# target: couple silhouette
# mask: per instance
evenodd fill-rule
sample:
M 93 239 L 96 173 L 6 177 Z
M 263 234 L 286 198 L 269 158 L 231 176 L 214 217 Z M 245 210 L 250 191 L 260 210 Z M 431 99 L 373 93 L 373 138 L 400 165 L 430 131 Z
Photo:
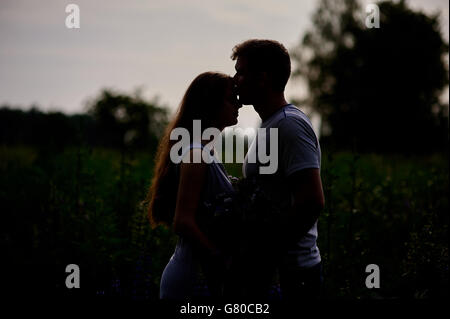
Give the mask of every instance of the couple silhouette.
M 317 243 L 317 219 L 325 203 L 320 174 L 321 149 L 309 119 L 301 110 L 286 101 L 284 91 L 291 72 L 290 56 L 284 46 L 277 41 L 250 39 L 233 47 L 231 58 L 236 61 L 234 77 L 214 72 L 203 73 L 196 77 L 187 89 L 174 118 L 168 126 L 158 148 L 152 182 L 150 187 L 148 212 L 152 226 L 163 224 L 172 228 L 179 237 L 175 250 L 163 272 L 160 285 L 160 299 L 193 300 L 201 297 L 197 288 L 200 282 L 206 281 L 208 298 L 219 300 L 224 298 L 268 300 L 270 287 L 278 273 L 282 299 L 289 301 L 318 298 L 323 280 L 321 258 Z M 241 105 L 252 105 L 262 120 L 261 128 L 266 130 L 266 139 L 255 138 L 249 148 L 242 167 L 243 179 L 238 183 L 234 183 L 219 160 L 208 152 L 208 161 L 194 161 L 204 155 L 203 148 L 212 140 L 200 138 L 182 148 L 180 156 L 190 160 L 174 163 L 170 157 L 170 151 L 176 141 L 169 139 L 173 129 L 183 128 L 191 132 L 193 120 L 200 120 L 203 127 L 215 128 L 221 131 L 228 126 L 235 125 Z M 260 174 L 264 163 L 258 160 L 258 144 L 271 142 L 270 135 L 274 128 L 277 133 L 278 166 L 273 174 Z M 224 210 L 224 202 L 236 200 Z M 267 151 L 270 145 L 264 145 Z

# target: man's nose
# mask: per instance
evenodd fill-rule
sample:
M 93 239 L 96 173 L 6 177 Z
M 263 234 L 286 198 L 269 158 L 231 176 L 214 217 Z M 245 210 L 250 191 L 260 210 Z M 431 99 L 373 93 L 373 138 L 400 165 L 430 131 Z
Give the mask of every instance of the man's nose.
M 236 72 L 232 79 L 235 86 L 236 86 L 238 82 L 238 77 Z
M 243 105 L 242 104 L 239 100 L 238 95 L 236 96 L 237 104 L 237 109 L 243 108 L 242 107 Z
M 242 107 L 243 106 L 240 102 L 238 96 L 239 98 L 237 83 L 236 78 L 236 74 L 233 78 L 233 94 L 235 94 L 236 99 L 237 103 L 237 107 L 238 109 Z

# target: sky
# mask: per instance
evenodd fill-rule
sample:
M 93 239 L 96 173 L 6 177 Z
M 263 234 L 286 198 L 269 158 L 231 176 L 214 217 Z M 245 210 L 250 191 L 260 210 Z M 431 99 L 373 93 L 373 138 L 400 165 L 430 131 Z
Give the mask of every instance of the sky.
M 96 97 L 102 88 L 111 88 L 128 94 L 140 87 L 144 97 L 151 99 L 157 96 L 160 102 L 174 111 L 191 81 L 199 74 L 205 71 L 218 71 L 234 75 L 234 62 L 230 58 L 233 46 L 249 38 L 263 38 L 274 39 L 284 44 L 288 50 L 297 45 L 311 24 L 311 16 L 318 4 L 319 0 L 211 0 L 207 1 L 193 0 L 96 0 L 43 0 L 39 1 L 9 0 L 0 0 L 0 104 L 26 109 L 36 104 L 42 110 L 62 111 L 69 114 L 83 112 L 88 101 Z M 447 0 L 408 0 L 409 6 L 430 13 L 441 12 L 443 34 L 448 42 L 449 16 L 449 5 Z M 68 29 L 65 25 L 66 16 L 65 7 L 71 3 L 77 4 L 80 9 L 80 29 Z M 245 106 L 240 111 L 238 127 L 255 127 L 259 122 L 258 116 L 251 106 Z M 287 100 L 307 95 L 306 88 L 301 83 L 290 80 L 286 90 Z M 313 118 L 313 125 L 316 131 L 320 120 Z

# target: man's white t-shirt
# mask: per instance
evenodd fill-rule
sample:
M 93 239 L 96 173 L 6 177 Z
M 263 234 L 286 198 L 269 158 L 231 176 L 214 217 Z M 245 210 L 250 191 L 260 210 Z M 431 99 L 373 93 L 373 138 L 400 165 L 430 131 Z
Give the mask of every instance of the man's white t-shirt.
M 261 124 L 261 128 L 266 129 L 266 153 L 269 153 L 270 147 L 270 128 L 276 128 L 278 132 L 278 167 L 276 172 L 272 175 L 274 182 L 272 186 L 274 192 L 289 192 L 286 179 L 293 173 L 300 170 L 308 168 L 320 168 L 321 160 L 321 151 L 320 146 L 309 119 L 303 112 L 292 104 L 288 104 L 279 110 Z M 318 234 L 316 221 L 312 228 L 308 231 L 306 235 L 297 242 L 291 245 L 285 257 L 288 264 L 309 268 L 315 265 L 321 261 L 320 253 L 316 243 Z M 243 173 L 244 177 L 250 177 L 260 173 L 259 167 L 268 165 L 261 164 L 258 160 L 258 136 L 256 136 L 249 148 L 244 161 L 243 168 Z M 256 163 L 249 163 L 249 158 L 256 158 Z

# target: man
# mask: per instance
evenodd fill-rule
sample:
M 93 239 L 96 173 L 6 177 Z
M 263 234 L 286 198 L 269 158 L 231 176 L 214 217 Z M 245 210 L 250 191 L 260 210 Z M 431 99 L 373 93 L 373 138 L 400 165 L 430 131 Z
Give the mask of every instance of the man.
M 321 152 L 319 142 L 306 115 L 296 107 L 286 101 L 284 91 L 291 72 L 290 57 L 283 45 L 273 40 L 246 40 L 234 47 L 231 58 L 236 61 L 234 79 L 240 102 L 245 105 L 252 105 L 261 118 L 262 122 L 261 127 L 266 129 L 266 143 L 270 143 L 270 128 L 278 129 L 278 168 L 274 174 L 263 176 L 260 170 L 261 162 L 251 163 L 251 156 L 257 159 L 258 139 L 255 138 L 246 156 L 243 166 L 244 177 L 248 178 L 258 175 L 269 180 L 270 192 L 287 194 L 291 200 L 286 213 L 289 217 L 284 230 L 288 238 L 283 245 L 277 245 L 278 252 L 265 251 L 263 247 L 255 248 L 255 254 L 247 260 L 248 268 L 245 275 L 246 295 L 250 297 L 262 297 L 270 286 L 274 268 L 278 268 L 279 272 L 282 296 L 284 300 L 297 300 L 301 298 L 310 298 L 318 296 L 322 280 L 322 269 L 320 253 L 316 243 L 317 239 L 317 219 L 324 206 L 324 198 L 320 174 Z M 265 150 L 271 150 L 268 145 Z

